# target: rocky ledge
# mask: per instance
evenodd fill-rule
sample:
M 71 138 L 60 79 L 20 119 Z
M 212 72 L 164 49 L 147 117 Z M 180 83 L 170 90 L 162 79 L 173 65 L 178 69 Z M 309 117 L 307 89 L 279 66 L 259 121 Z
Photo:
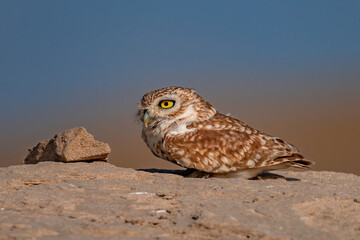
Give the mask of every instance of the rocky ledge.
M 330 172 L 279 172 L 287 178 L 274 175 L 265 175 L 262 179 L 254 180 L 215 178 L 204 179 L 184 178 L 180 171 L 138 170 L 120 168 L 104 162 L 78 163 L 43 162 L 33 165 L 25 165 L 0 168 L 0 239 L 263 239 L 360 239 L 360 177 L 356 175 Z

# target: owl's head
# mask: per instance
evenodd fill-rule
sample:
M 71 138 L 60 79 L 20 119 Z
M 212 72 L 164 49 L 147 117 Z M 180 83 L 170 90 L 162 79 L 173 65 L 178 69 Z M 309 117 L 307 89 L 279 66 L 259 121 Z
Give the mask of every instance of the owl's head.
M 178 121 L 194 122 L 208 119 L 213 116 L 216 112 L 212 105 L 199 96 L 194 89 L 178 87 L 169 87 L 152 91 L 144 95 L 139 105 L 138 116 L 143 123 L 145 128 L 155 128 L 158 124 L 163 123 L 167 125 L 173 122 Z

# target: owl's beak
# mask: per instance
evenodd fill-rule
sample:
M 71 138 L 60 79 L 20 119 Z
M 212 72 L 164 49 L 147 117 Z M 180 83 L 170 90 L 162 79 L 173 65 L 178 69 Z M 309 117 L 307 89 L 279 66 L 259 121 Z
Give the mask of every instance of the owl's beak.
M 145 108 L 144 112 L 143 119 L 144 126 L 147 127 L 151 122 L 151 117 L 150 117 L 148 112 Z

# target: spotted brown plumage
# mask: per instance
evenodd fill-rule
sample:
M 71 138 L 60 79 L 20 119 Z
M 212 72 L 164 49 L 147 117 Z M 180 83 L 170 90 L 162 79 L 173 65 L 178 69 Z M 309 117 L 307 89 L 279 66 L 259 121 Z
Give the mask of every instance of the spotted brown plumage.
M 177 87 L 170 87 L 153 91 L 145 94 L 141 101 L 138 114 L 143 124 L 142 136 L 146 144 L 156 156 L 177 164 L 183 167 L 218 175 L 240 175 L 249 178 L 266 171 L 293 167 L 307 169 L 313 162 L 304 159 L 295 146 L 279 138 L 263 133 L 232 117 L 221 114 L 209 103 L 201 97 L 192 89 Z M 165 101 L 171 101 L 171 107 L 166 107 L 161 103 Z

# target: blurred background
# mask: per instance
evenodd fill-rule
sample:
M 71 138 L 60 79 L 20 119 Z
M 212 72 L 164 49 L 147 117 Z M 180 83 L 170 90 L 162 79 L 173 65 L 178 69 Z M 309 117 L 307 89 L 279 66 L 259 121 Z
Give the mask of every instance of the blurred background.
M 272 135 L 278 136 L 298 146 L 306 157 L 316 162 L 315 170 L 326 170 L 348 172 L 360 174 L 360 126 L 360 1 L 250 1 L 212 1 L 208 0 L 184 1 L 141 1 L 137 0 L 129 1 L 39 1 L 0 0 L 0 166 L 20 164 L 27 154 L 27 149 L 59 132 L 82 125 L 99 140 L 109 143 L 113 149 L 108 161 L 118 166 L 136 168 L 176 168 L 176 166 L 153 156 L 141 139 L 141 127 L 136 121 L 137 104 L 145 92 L 168 86 L 179 86 L 195 88 L 199 94 L 209 101 L 222 113 L 229 113 L 256 128 Z

